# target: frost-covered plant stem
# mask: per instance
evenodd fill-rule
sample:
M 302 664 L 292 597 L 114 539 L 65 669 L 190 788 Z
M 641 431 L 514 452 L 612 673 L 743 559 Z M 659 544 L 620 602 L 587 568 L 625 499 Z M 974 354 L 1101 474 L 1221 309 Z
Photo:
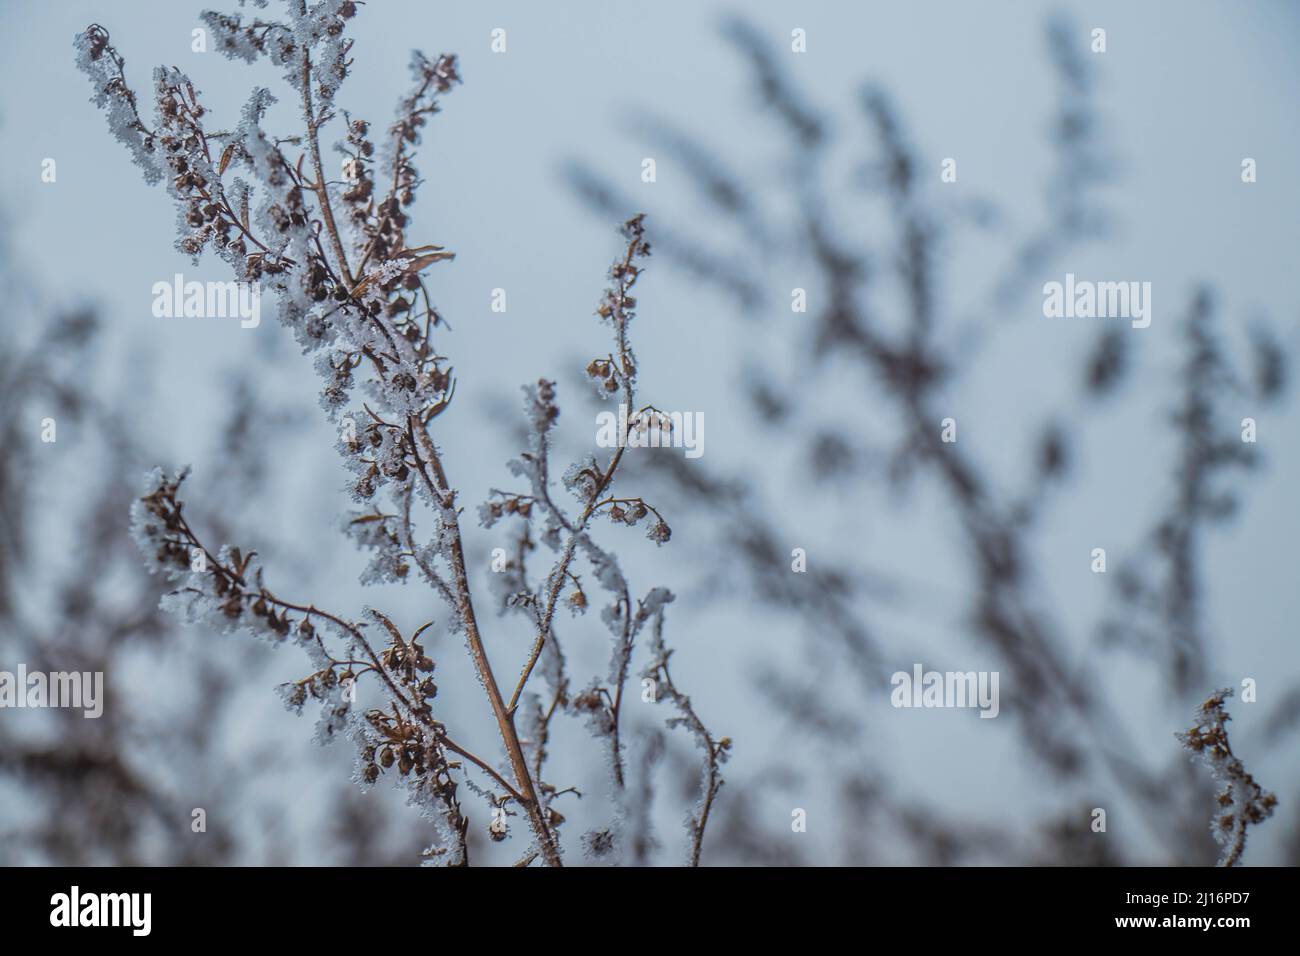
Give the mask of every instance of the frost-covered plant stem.
M 1218 810 L 1212 819 L 1211 830 L 1222 851 L 1218 866 L 1231 867 L 1239 862 L 1245 849 L 1248 825 L 1260 823 L 1270 816 L 1277 803 L 1276 796 L 1260 787 L 1231 750 L 1226 725 L 1231 718 L 1224 706 L 1225 699 L 1233 694 L 1231 687 L 1215 691 L 1196 711 L 1197 722 L 1188 731 L 1177 735 L 1185 747 L 1210 769 L 1212 776 L 1223 785 L 1216 796 Z
M 468 580 L 458 519 L 454 503 L 454 493 L 450 490 L 437 450 L 417 416 L 411 416 L 407 426 L 417 440 L 425 458 L 418 470 L 432 496 L 442 503 L 444 525 L 450 536 L 450 561 L 455 591 L 456 609 L 460 615 L 475 668 L 487 694 L 525 808 L 545 859 L 549 865 L 560 866 L 561 862 L 554 836 L 542 813 L 535 785 L 519 740 L 513 717 L 513 704 L 507 708 L 495 678 L 480 634 Z
M 683 725 L 691 732 L 705 755 L 702 767 L 702 792 L 698 809 L 688 817 L 687 825 L 691 838 L 688 864 L 694 867 L 699 865 L 705 831 L 714 802 L 723 783 L 721 776 L 721 764 L 726 758 L 731 746 L 731 740 L 727 736 L 715 741 L 695 711 L 688 696 L 680 692 L 671 679 L 668 662 L 672 652 L 665 644 L 663 637 L 664 610 L 662 604 L 654 611 L 654 622 L 650 645 L 654 660 L 644 674 L 655 680 L 679 712 L 679 717 L 670 719 L 669 726 Z
M 298 81 L 306 146 L 315 182 L 307 182 L 275 148 L 271 149 L 269 168 L 257 166 L 258 148 L 266 149 L 266 139 L 254 140 L 261 132 L 251 128 L 232 140 L 218 165 L 211 160 L 195 94 L 185 77 L 161 70 L 157 73 L 161 116 L 191 138 L 167 140 L 140 120 L 134 95 L 126 85 L 121 57 L 107 42 L 107 32 L 95 25 L 79 40 L 83 66 L 97 82 L 97 102 L 122 116 L 114 131 L 135 150 L 150 180 L 162 177 L 166 161 L 179 176 L 177 192 L 192 191 L 221 228 L 203 231 L 203 242 L 214 238 L 223 249 L 230 247 L 225 235 L 233 226 L 265 255 L 270 252 L 268 245 L 253 236 L 246 211 L 236 210 L 227 199 L 219 178 L 232 158 L 246 157 L 257 172 L 266 173 L 273 200 L 287 178 L 297 187 L 307 187 L 315 196 L 321 230 L 326 234 L 336 264 L 334 273 L 321 249 L 318 261 L 320 271 L 311 280 L 319 284 L 331 276 L 343 311 L 362 304 L 371 282 L 354 280 L 335 216 L 319 147 L 319 125 L 329 118 L 333 88 L 321 86 L 320 116 L 313 101 L 313 45 L 322 42 L 340 63 L 336 76 L 340 81 L 346 73 L 345 55 L 350 41 L 332 48 L 324 38 L 337 38 L 355 8 L 344 4 L 323 5 L 309 12 L 304 0 L 290 4 L 297 16 L 289 25 L 256 23 L 246 28 L 236 20 L 214 20 L 214 26 L 250 42 L 263 53 L 277 36 L 280 55 L 298 51 Z M 440 506 L 454 588 L 454 609 L 466 634 L 467 645 L 494 714 L 516 784 L 511 788 L 485 763 L 454 745 L 448 748 L 465 756 L 503 785 L 526 810 L 545 860 L 554 866 L 561 863 L 554 836 L 540 812 L 535 789 L 519 740 L 486 654 L 470 596 L 454 500 L 435 447 L 427 432 L 429 422 L 444 406 L 449 394 L 432 407 L 411 412 L 407 417 L 410 451 L 432 499 Z M 399 180 L 404 169 L 403 141 L 394 160 L 394 190 L 384 205 L 382 224 L 371 229 L 366 259 L 383 239 L 395 216 Z M 433 109 L 421 101 L 434 83 L 443 93 L 455 78 L 453 61 L 444 74 L 440 60 L 436 69 L 426 69 L 422 85 L 410 102 L 419 105 L 421 114 Z M 328 618 L 370 650 L 360 632 L 333 615 L 324 615 L 312 608 L 275 601 L 264 595 L 263 603 Z M 400 336 L 375 309 L 361 309 L 362 318 L 378 327 L 390 352 Z M 361 349 L 383 380 L 394 374 L 383 353 L 377 347 Z M 409 706 L 382 667 L 374 667 L 384 678 L 395 700 Z M 410 258 L 383 274 L 413 275 Z M 416 140 L 414 125 L 405 120 L 397 126 L 407 140 Z M 201 151 L 186 163 L 174 157 L 180 150 Z M 389 243 L 389 253 L 406 253 L 401 243 Z M 353 215 L 365 230 L 369 223 L 367 216 Z M 236 264 L 246 275 L 250 270 L 241 257 Z M 307 243 L 319 247 L 319 238 L 303 236 Z M 293 199 L 288 209 L 301 208 L 301 199 Z M 354 125 L 355 140 L 360 144 L 363 133 Z M 195 253 L 201 246 L 196 242 L 185 249 Z M 388 360 L 400 369 L 400 355 Z M 254 103 L 264 102 L 264 94 L 255 94 Z M 288 258 L 276 255 L 285 264 L 294 267 Z M 99 64 L 112 64 L 106 71 Z M 312 296 L 318 302 L 325 294 Z
M 311 68 L 310 49 L 304 43 L 301 56 L 301 92 L 306 139 L 315 177 L 313 188 L 317 196 L 319 209 L 341 274 L 350 292 L 355 292 L 355 284 L 334 217 L 321 157 L 319 143 L 318 120 L 314 112 L 311 93 Z M 306 16 L 306 0 L 298 0 L 299 16 Z
M 614 451 L 607 466 L 590 487 L 589 500 L 575 523 L 571 524 L 551 504 L 551 509 L 569 533 L 560 559 L 550 574 L 545 606 L 541 614 L 534 643 L 511 697 L 508 710 L 513 714 L 526 684 L 539 658 L 552 627 L 560 592 L 566 581 L 577 546 L 597 508 L 607 502 L 600 501 L 600 494 L 610 486 L 624 455 L 625 447 L 620 444 Z M 627 333 L 630 292 L 641 272 L 633 265 L 644 244 L 644 235 L 639 216 L 628 225 L 636 224 L 629 231 L 627 248 L 621 263 L 616 263 L 612 271 L 616 288 L 603 304 L 614 324 L 618 363 L 617 375 L 626 407 L 634 409 L 636 367 L 628 346 Z
M 331 191 L 318 145 L 351 62 L 345 30 L 358 8 L 353 0 L 287 0 L 284 22 L 204 13 L 222 53 L 250 63 L 269 57 L 301 100 L 303 131 L 290 138 L 272 136 L 260 125 L 275 97 L 255 88 L 234 131 L 212 132 L 191 80 L 174 67 L 155 70 L 156 122 L 146 127 L 106 30 L 94 25 L 77 39 L 78 64 L 88 75 L 114 134 L 130 149 L 149 183 L 165 181 L 180 213 L 179 248 L 195 258 L 212 249 L 245 281 L 263 283 L 278 299 L 278 319 L 293 331 L 325 380 L 320 403 L 341 428 L 337 447 L 354 479 L 352 497 L 370 503 L 383 488 L 397 511 L 352 512 L 346 530 L 373 555 L 361 583 L 405 581 L 414 566 L 448 608 L 447 630 L 464 633 L 466 648 L 489 703 L 509 768 L 499 770 L 453 741 L 432 711 L 434 663 L 418 642 L 430 620 L 407 637 L 386 615 L 370 607 L 358 623 L 305 603 L 281 601 L 263 585 L 261 567 L 232 547 L 213 552 L 201 544 L 181 514 L 178 478 L 156 471 L 133 513 L 133 530 L 150 566 L 178 585 L 163 602 L 193 620 L 298 644 L 316 670 L 286 687 L 286 700 L 299 713 L 308 695 L 324 702 L 318 736 L 325 742 L 347 730 L 361 751 L 360 781 L 367 786 L 392 767 L 410 785 L 412 800 L 445 824 L 427 855 L 468 863 L 468 819 L 461 811 L 457 788 L 462 782 L 492 806 L 491 840 L 506 839 L 512 805 L 526 814 L 535 844 L 523 858 L 562 865 L 557 829 L 565 820 L 551 803 L 574 788 L 557 788 L 541 778 L 551 717 L 561 709 L 583 713 L 609 745 L 621 814 L 626 790 L 619 730 L 620 707 L 636 635 L 672 595 L 654 588 L 635 610 L 616 560 L 588 534 L 595 514 L 631 526 L 653 514 L 646 536 L 662 546 L 672 534 L 658 511 L 638 497 L 608 496 L 626 449 L 621 445 L 602 469 L 590 454 L 565 473 L 564 484 L 580 505 L 571 521 L 550 497 L 547 432 L 559 415 L 552 381 L 528 389 L 533 447 L 510 467 L 531 479 L 531 494 L 510 495 L 479 510 L 486 526 L 508 513 L 527 520 L 535 505 L 548 524 L 541 539 L 559 555 L 546 580 L 534 591 L 523 576 L 521 547 L 513 606 L 527 610 L 535 639 L 508 701 L 492 670 L 469 582 L 457 496 L 430 428 L 454 397 L 455 379 L 430 337 L 441 322 L 424 285 L 423 271 L 453 255 L 436 245 L 407 244 L 408 209 L 422 180 L 412 161 L 421 128 L 460 78 L 455 57 L 413 55 L 414 90 L 400 101 L 382 168 L 392 179 L 386 196 L 375 193 L 376 153 L 367 122 L 345 114 L 341 187 Z M 581 553 L 614 600 L 601 615 L 617 642 L 608 682 L 570 700 L 553 626 L 561 591 L 570 580 L 578 589 L 568 602 L 576 614 L 587 606 L 574 565 Z M 641 215 L 624 223 L 625 247 L 596 314 L 613 326 L 616 354 L 587 366 L 602 395 L 634 405 L 636 365 L 627 337 L 640 258 L 650 255 Z M 703 811 L 692 825 L 695 863 L 721 757 L 684 697 L 672 694 L 696 735 L 709 742 L 713 762 Z M 551 691 L 549 708 L 529 706 L 526 740 L 514 722 L 530 676 L 541 659 Z M 371 671 L 379 677 L 385 705 L 355 713 L 351 682 Z M 425 544 L 418 542 L 412 511 L 417 499 L 433 522 Z M 610 829 L 587 841 L 601 852 L 616 844 Z M 464 758 L 492 782 L 482 788 L 455 757 Z M 367 627 L 382 627 L 390 644 L 378 651 Z M 318 625 L 344 648 L 328 650 Z M 349 404 L 358 384 L 371 400 Z M 649 407 L 636 414 L 640 428 L 655 411 Z M 209 144 L 225 145 L 216 159 Z

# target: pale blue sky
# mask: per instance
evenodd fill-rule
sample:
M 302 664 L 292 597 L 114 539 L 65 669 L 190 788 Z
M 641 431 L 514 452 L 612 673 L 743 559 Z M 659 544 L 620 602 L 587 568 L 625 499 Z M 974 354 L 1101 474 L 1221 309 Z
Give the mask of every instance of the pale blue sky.
M 1077 435 L 1083 466 L 1046 530 L 1040 575 L 1075 644 L 1085 648 L 1105 591 L 1079 558 L 1101 541 L 1122 552 L 1169 490 L 1172 445 L 1164 419 L 1177 362 L 1177 320 L 1196 281 L 1215 285 L 1235 345 L 1251 316 L 1268 315 L 1291 350 L 1300 345 L 1300 244 L 1299 5 L 1279 3 L 744 3 L 744 13 L 783 50 L 793 26 L 807 30 L 808 53 L 788 58 L 792 77 L 832 115 L 847 167 L 870 141 L 855 104 L 863 80 L 889 88 L 926 163 L 957 157 L 961 195 L 994 199 L 1018 226 L 1039 222 L 1051 155 L 1046 132 L 1056 93 L 1042 28 L 1049 12 L 1071 13 L 1083 45 L 1092 26 L 1107 28 L 1108 52 L 1089 60 L 1119 179 L 1103 193 L 1119 227 L 1112 239 L 1078 249 L 1051 274 L 1153 282 L 1153 327 L 1132 333 L 1140 347 L 1135 385 Z M 590 411 L 571 371 L 609 348 L 591 316 L 616 247 L 615 223 L 598 222 L 563 183 L 563 163 L 580 158 L 652 209 L 734 248 L 744 239 L 714 226 L 681 169 L 661 158 L 655 185 L 639 182 L 641 158 L 654 154 L 631 118 L 648 109 L 709 140 L 737 167 L 770 171 L 778 159 L 747 74 L 716 28 L 726 7 L 696 3 L 414 3 L 373 0 L 355 20 L 356 64 L 339 104 L 382 124 L 405 86 L 408 49 L 459 54 L 464 81 L 429 127 L 418 165 L 427 182 L 416 208 L 416 233 L 459 256 L 431 273 L 433 297 L 455 330 L 443 347 L 459 373 L 456 410 L 439 433 L 469 509 L 509 480 L 503 463 L 517 452 L 499 410 L 514 411 L 518 386 L 542 376 L 560 379 L 569 446 L 580 446 Z M 72 36 L 94 20 L 109 29 L 139 90 L 158 60 L 187 69 L 215 116 L 233 116 L 255 82 L 275 87 L 275 72 L 189 51 L 201 4 L 186 2 L 4 2 L 0 63 L 0 197 L 17 257 L 48 290 L 101 303 L 108 321 L 106 392 L 135 377 L 143 354 L 162 394 L 138 425 L 179 462 L 201 459 L 217 414 L 221 375 L 254 353 L 272 356 L 268 390 L 306 413 L 284 502 L 269 510 L 267 534 L 301 581 L 321 579 L 342 604 L 381 600 L 350 586 L 361 560 L 327 528 L 345 504 L 329 427 L 315 412 L 315 377 L 269 315 L 257 330 L 154 319 L 149 288 L 178 271 L 197 278 L 226 278 L 213 260 L 197 268 L 170 249 L 175 215 L 164 192 L 146 186 L 89 102 L 89 83 L 73 69 Z M 1208 574 L 1221 684 L 1257 676 L 1264 701 L 1300 681 L 1295 632 L 1299 405 L 1272 410 L 1241 408 L 1259 419 L 1265 470 L 1249 477 L 1244 515 L 1215 536 Z M 705 463 L 736 471 L 782 453 L 755 443 L 750 414 L 738 397 L 742 357 L 784 362 L 783 313 L 738 342 L 730 303 L 652 259 L 635 334 L 646 398 L 665 408 L 703 411 L 708 424 Z M 691 531 L 682 527 L 673 546 L 659 551 L 636 535 L 614 539 L 637 591 L 662 583 L 685 595 L 668 617 L 682 673 L 706 720 L 737 739 L 735 772 L 753 772 L 780 756 L 771 716 L 749 682 L 749 661 L 765 655 L 799 672 L 798 624 L 696 594 Z M 904 509 L 871 491 L 871 506 L 845 520 L 844 499 L 801 491 L 798 474 L 776 467 L 767 490 L 789 503 L 781 522 L 819 554 L 853 555 L 915 583 L 917 604 L 886 620 L 895 638 L 948 648 L 968 669 L 992 664 L 956 639 L 965 581 L 948 567 L 958 541 L 923 493 Z M 1049 323 L 1033 295 L 992 321 L 996 331 L 952 398 L 963 435 L 996 477 L 1021 476 L 1027 428 L 1070 401 L 1069 384 L 1096 325 Z M 952 775 L 963 778 L 960 808 L 972 815 L 1050 807 L 1055 795 L 1035 791 L 1015 734 L 897 715 L 873 700 L 861 708 L 890 727 L 883 748 L 908 789 L 953 801 Z M 940 300 L 957 312 L 986 290 L 1005 257 L 996 243 L 955 242 Z M 1115 690 L 1153 756 L 1171 747 L 1169 715 L 1149 699 L 1140 668 L 1115 667 Z M 1285 797 L 1273 835 L 1295 826 L 1300 773 L 1294 745 L 1257 772 Z M 867 234 L 881 223 L 846 190 L 840 221 Z M 521 641 L 497 635 L 500 671 L 511 672 Z M 577 676 L 603 671 L 605 649 L 594 637 Z M 767 274 L 777 307 L 802 275 Z M 1258 160 L 1259 183 L 1242 185 L 1238 166 L 1245 155 Z M 845 389 L 844 421 L 874 413 Z M 490 291 L 508 289 L 508 313 L 489 311 Z M 492 28 L 507 29 L 508 53 L 489 51 Z M 40 183 L 43 158 L 58 161 L 57 184 Z M 394 598 L 419 617 L 419 601 L 409 592 Z M 1254 712 L 1242 707 L 1237 724 L 1249 734 Z M 497 542 L 476 530 L 478 555 Z M 793 798 L 817 807 L 825 793 Z M 457 647 L 444 649 L 453 675 Z

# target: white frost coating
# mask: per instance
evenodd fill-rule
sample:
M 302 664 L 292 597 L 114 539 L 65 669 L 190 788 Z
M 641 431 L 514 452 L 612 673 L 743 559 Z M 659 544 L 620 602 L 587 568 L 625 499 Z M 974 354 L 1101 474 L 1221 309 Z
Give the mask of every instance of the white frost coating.
M 79 34 L 74 43 L 77 67 L 90 78 L 94 91 L 91 101 L 106 113 L 110 132 L 130 151 L 134 162 L 142 169 L 146 183 L 155 184 L 163 178 L 164 168 L 160 162 L 155 141 L 142 128 L 131 96 L 121 85 L 121 70 L 104 49 L 108 35 L 92 31 Z

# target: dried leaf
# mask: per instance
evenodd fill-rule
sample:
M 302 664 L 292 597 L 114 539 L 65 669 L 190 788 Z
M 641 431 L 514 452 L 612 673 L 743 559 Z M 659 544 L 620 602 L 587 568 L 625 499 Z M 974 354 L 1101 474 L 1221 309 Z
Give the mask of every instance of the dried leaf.
M 218 164 L 217 171 L 219 176 L 224 174 L 232 156 L 235 144 L 232 142 L 226 146 L 222 153 Z

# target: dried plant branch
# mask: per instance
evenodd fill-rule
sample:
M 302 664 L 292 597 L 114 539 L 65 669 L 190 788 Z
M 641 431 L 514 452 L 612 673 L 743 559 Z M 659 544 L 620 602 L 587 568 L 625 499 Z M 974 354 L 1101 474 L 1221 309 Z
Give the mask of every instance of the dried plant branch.
M 489 519 L 509 511 L 527 520 L 535 502 L 549 524 L 543 540 L 560 554 L 541 588 L 514 601 L 530 613 L 536 636 L 508 702 L 492 670 L 471 588 L 455 487 L 430 428 L 450 406 L 456 381 L 430 337 L 444 323 L 431 304 L 421 273 L 453 255 L 439 245 L 408 245 L 404 229 L 421 180 L 412 162 L 421 128 L 459 78 L 455 57 L 412 56 L 413 91 L 399 102 L 387 162 L 389 192 L 377 202 L 374 190 L 375 151 L 366 122 L 344 114 L 343 191 L 334 193 L 322 163 L 320 138 L 336 114 L 335 97 L 352 63 L 345 29 L 358 7 L 347 0 L 288 0 L 285 22 L 204 14 L 222 53 L 251 63 L 264 56 L 280 67 L 302 103 L 302 129 L 296 136 L 270 136 L 260 127 L 272 94 L 255 89 L 234 131 L 210 132 L 193 83 L 177 69 L 155 71 L 158 122 L 152 130 L 139 119 L 120 58 L 102 27 L 92 26 L 77 41 L 78 58 L 116 135 L 133 149 L 150 182 L 165 178 L 182 212 L 180 249 L 196 257 L 214 248 L 242 280 L 262 282 L 279 298 L 279 320 L 292 328 L 325 380 L 320 403 L 340 428 L 339 452 L 355 478 L 353 497 L 364 504 L 385 490 L 393 506 L 351 513 L 345 530 L 373 556 L 362 583 L 405 581 L 414 567 L 449 611 L 449 630 L 462 632 L 509 765 L 508 775 L 452 740 L 431 711 L 433 663 L 417 641 L 427 624 L 408 637 L 380 610 L 367 609 L 368 624 L 277 597 L 262 584 L 260 566 L 234 548 L 212 553 L 194 536 L 177 495 L 182 478 L 155 472 L 135 511 L 136 536 L 154 568 L 183 584 L 165 600 L 170 608 L 227 628 L 242 627 L 280 641 L 291 637 L 309 654 L 316 670 L 286 689 L 289 705 L 299 710 L 308 695 L 324 700 L 320 734 L 327 739 L 347 728 L 360 747 L 363 784 L 395 764 L 419 802 L 435 799 L 449 845 L 427 851 L 458 863 L 468 863 L 468 820 L 458 800 L 458 777 L 493 806 L 492 840 L 503 839 L 511 802 L 525 813 L 536 845 L 523 859 L 562 865 L 555 797 L 576 791 L 542 781 L 551 718 L 572 706 L 553 627 L 560 594 L 570 580 L 585 601 L 574 563 L 580 553 L 590 559 L 603 586 L 623 595 L 607 622 L 619 637 L 612 701 L 612 761 L 623 788 L 618 715 L 636 631 L 644 622 L 645 606 L 634 616 L 616 561 L 590 539 L 591 518 L 599 511 L 628 526 L 653 513 L 647 536 L 662 545 L 671 535 L 660 513 L 641 498 L 605 498 L 625 453 L 620 446 L 602 469 L 590 457 L 567 471 L 564 484 L 582 504 L 579 518 L 568 519 L 550 496 L 547 432 L 558 415 L 552 384 L 543 380 L 530 393 L 534 448 L 512 467 L 532 479 L 532 493 L 485 505 Z M 617 392 L 633 408 L 636 363 L 627 337 L 639 260 L 650 253 L 641 215 L 623 226 L 627 243 L 597 314 L 614 328 L 615 354 L 600 368 L 606 394 Z M 549 660 L 550 703 L 534 710 L 528 753 L 514 723 L 529 677 L 543 658 Z M 340 688 L 374 672 L 388 705 L 356 715 Z M 457 756 L 485 774 L 496 792 L 475 785 Z M 417 506 L 433 524 L 425 545 L 417 528 Z M 390 642 L 379 651 L 365 631 L 377 624 Z M 370 394 L 359 410 L 348 406 L 357 384 Z M 332 632 L 344 648 L 328 650 L 320 628 Z M 526 528 L 520 540 L 518 582 L 527 590 L 522 564 Z M 224 144 L 215 160 L 210 143 Z
M 1232 688 L 1225 688 L 1217 691 L 1202 703 L 1196 713 L 1196 723 L 1187 731 L 1176 735 L 1186 749 L 1210 769 L 1213 778 L 1222 785 L 1216 796 L 1217 809 L 1211 823 L 1211 831 L 1222 849 L 1218 866 L 1231 867 L 1238 863 L 1245 849 L 1248 825 L 1261 823 L 1271 815 L 1278 802 L 1276 796 L 1260 787 L 1231 750 L 1226 724 L 1231 719 L 1224 706 L 1225 700 L 1233 694 Z
M 614 450 L 604 470 L 584 469 L 575 479 L 587 496 L 586 504 L 576 521 L 570 523 L 549 501 L 549 495 L 544 495 L 543 500 L 569 534 L 560 558 L 549 575 L 544 604 L 539 616 L 537 634 L 510 699 L 508 710 L 513 713 L 551 630 L 560 591 L 565 584 L 576 549 L 585 534 L 591 517 L 602 504 L 599 497 L 612 483 L 627 447 L 621 445 Z M 624 226 L 628 241 L 623 258 L 614 264 L 610 274 L 616 286 L 608 291 L 597 312 L 613 325 L 619 364 L 608 368 L 606 382 L 616 382 L 627 408 L 634 408 L 636 364 L 627 339 L 628 325 L 634 314 L 635 302 L 630 293 L 640 275 L 637 259 L 649 255 L 650 247 L 644 236 L 643 216 L 636 216 Z M 667 540 L 667 526 L 656 511 L 658 522 L 651 528 L 662 528 L 662 540 Z M 539 459 L 545 461 L 545 448 L 543 444 L 539 449 Z M 541 396 L 540 401 L 549 404 L 549 397 Z M 553 388 L 546 391 L 552 397 Z
M 699 866 L 705 832 L 714 802 L 722 786 L 721 765 L 728 758 L 732 742 L 728 736 L 715 740 L 695 711 L 689 698 L 678 689 L 671 679 L 668 662 L 672 652 L 665 645 L 663 639 L 664 608 L 670 597 L 659 603 L 649 612 L 653 619 L 650 647 L 653 660 L 644 672 L 645 676 L 655 681 L 679 712 L 679 716 L 667 720 L 668 727 L 683 726 L 689 730 L 704 753 L 700 802 L 688 821 L 691 838 L 688 860 L 691 866 Z
M 261 583 L 262 573 L 253 553 L 229 547 L 214 555 L 191 529 L 178 496 L 185 473 L 170 479 L 157 470 L 151 482 L 152 488 L 133 509 L 133 530 L 153 569 L 182 585 L 166 597 L 167 605 L 190 619 L 214 624 L 224 629 L 243 627 L 277 642 L 291 638 L 307 652 L 317 670 L 284 689 L 288 706 L 300 711 L 308 696 L 323 701 L 323 710 L 317 733 L 327 740 L 346 728 L 352 711 L 347 687 L 369 672 L 380 678 L 391 703 L 391 715 L 375 709 L 365 714 L 366 726 L 354 721 L 351 728 L 363 754 L 362 780 L 373 783 L 381 769 L 396 764 L 403 777 L 415 770 L 416 788 L 426 788 L 442 802 L 449 827 L 463 837 L 465 827 L 445 751 L 465 756 L 523 801 L 486 763 L 448 740 L 442 724 L 433 719 L 430 703 L 438 691 L 431 677 L 434 665 L 418 642 L 418 630 L 408 641 L 384 615 L 372 609 L 371 616 L 390 634 L 391 644 L 378 653 L 360 625 L 317 607 L 280 599 Z M 346 641 L 345 652 L 338 656 L 328 648 L 319 627 L 329 625 Z
M 339 232 L 334 220 L 332 204 L 328 192 L 328 186 L 321 159 L 318 130 L 319 121 L 313 109 L 311 90 L 311 68 L 310 47 L 302 43 L 301 54 L 301 92 L 305 134 L 309 149 L 315 181 L 312 185 L 317 195 L 318 204 L 336 261 L 339 272 L 350 292 L 355 293 L 354 282 Z M 298 0 L 299 16 L 306 17 L 306 0 Z

